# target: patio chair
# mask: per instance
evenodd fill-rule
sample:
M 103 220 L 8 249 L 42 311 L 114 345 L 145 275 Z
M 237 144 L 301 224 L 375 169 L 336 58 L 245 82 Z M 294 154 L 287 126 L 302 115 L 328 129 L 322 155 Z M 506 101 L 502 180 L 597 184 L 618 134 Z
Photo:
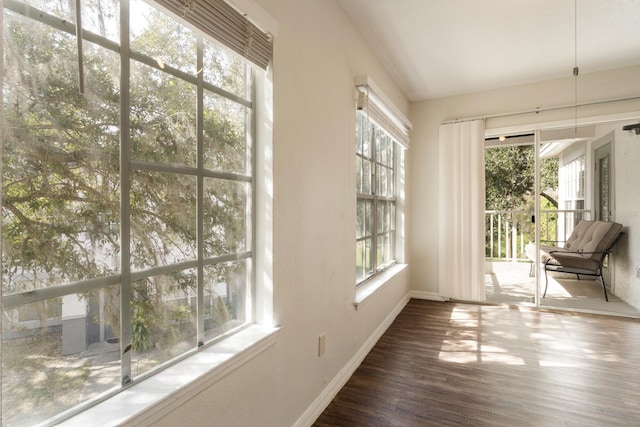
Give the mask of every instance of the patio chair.
M 545 289 L 543 294 L 545 298 L 548 286 L 548 271 L 576 274 L 578 279 L 583 275 L 599 277 L 601 281 L 606 301 L 608 301 L 608 297 L 604 278 L 602 274 L 603 264 L 608 254 L 623 235 L 622 225 L 614 222 L 581 220 L 576 226 L 564 247 L 560 247 L 541 245 L 541 259 L 544 263 L 545 279 Z

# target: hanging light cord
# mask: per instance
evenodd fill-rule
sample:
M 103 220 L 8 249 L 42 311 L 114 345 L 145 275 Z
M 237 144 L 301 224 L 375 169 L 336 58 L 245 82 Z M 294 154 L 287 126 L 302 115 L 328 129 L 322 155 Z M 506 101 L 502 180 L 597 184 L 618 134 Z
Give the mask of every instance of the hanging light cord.
M 574 110 L 575 118 L 575 133 L 577 133 L 578 117 L 578 81 L 579 69 L 578 65 L 577 42 L 577 4 L 578 0 L 574 0 L 574 66 L 573 70 L 574 82 L 575 112 Z

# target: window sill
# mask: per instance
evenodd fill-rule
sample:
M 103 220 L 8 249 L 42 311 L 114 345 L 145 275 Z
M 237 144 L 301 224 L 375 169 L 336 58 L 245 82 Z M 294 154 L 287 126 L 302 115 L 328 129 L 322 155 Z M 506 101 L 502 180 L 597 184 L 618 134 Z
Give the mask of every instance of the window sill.
M 407 268 L 407 264 L 396 264 L 392 266 L 372 277 L 356 288 L 356 293 L 354 303 L 353 303 L 356 310 L 372 296 L 381 289 L 397 275 Z
M 119 425 L 126 422 L 133 421 L 138 424 L 149 425 L 191 397 L 197 394 L 272 346 L 277 338 L 280 328 L 253 325 L 241 331 L 146 379 L 132 385 L 110 398 L 59 424 L 64 426 Z

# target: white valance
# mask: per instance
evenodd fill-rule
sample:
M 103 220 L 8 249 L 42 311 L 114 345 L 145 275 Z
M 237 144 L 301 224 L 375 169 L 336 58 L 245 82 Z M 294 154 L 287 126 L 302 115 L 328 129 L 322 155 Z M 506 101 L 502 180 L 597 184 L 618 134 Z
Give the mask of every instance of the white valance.
M 360 76 L 355 78 L 356 94 L 356 109 L 366 112 L 370 119 L 381 127 L 400 144 L 405 148 L 409 148 L 409 133 L 412 127 L 410 122 L 388 99 L 377 87 L 370 78 L 369 76 Z

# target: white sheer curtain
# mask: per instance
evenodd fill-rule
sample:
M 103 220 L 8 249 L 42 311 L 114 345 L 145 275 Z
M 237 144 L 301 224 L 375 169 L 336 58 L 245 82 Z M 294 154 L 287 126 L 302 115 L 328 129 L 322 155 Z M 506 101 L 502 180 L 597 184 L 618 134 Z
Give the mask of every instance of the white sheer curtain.
M 464 300 L 485 300 L 484 268 L 485 222 L 484 217 L 485 195 L 484 166 L 484 121 L 477 120 L 459 123 L 445 124 L 441 125 L 439 131 L 439 291 L 441 296 Z

